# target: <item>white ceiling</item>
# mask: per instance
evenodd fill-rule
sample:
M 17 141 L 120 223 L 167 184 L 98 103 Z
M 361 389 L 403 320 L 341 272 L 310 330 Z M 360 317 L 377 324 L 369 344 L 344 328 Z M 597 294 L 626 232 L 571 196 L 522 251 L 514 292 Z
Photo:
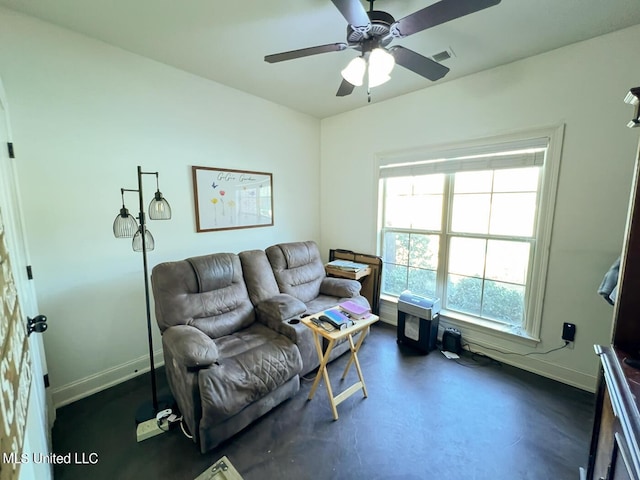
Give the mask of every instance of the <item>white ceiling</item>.
M 357 88 L 349 97 L 334 97 L 341 80 L 340 71 L 358 53 L 351 49 L 273 64 L 262 61 L 265 55 L 312 46 L 345 41 L 346 22 L 330 0 L 186 0 L 0 0 L 0 5 L 64 27 L 130 51 L 320 118 L 367 105 L 366 87 Z M 640 23 L 640 0 L 503 0 L 498 5 L 393 42 L 428 56 L 447 49 L 453 50 L 455 57 L 442 62 L 452 70 L 437 84 L 446 81 Z M 372 103 L 428 87 L 434 83 L 398 66 L 392 72 L 392 80 L 372 90 Z M 388 12 L 398 19 L 435 2 L 431 0 L 377 0 L 374 8 Z

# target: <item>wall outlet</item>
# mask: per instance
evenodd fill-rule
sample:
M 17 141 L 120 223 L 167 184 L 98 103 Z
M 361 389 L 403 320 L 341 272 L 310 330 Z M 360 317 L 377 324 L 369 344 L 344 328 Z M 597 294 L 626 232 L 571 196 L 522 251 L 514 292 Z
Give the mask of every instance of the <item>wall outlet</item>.
M 160 434 L 165 433 L 165 430 L 161 429 L 156 418 L 154 418 L 138 424 L 136 431 L 137 443 L 153 437 Z
M 575 338 L 576 330 L 576 325 L 572 323 L 568 323 L 566 321 L 563 325 L 562 335 L 562 339 L 569 342 L 574 342 Z

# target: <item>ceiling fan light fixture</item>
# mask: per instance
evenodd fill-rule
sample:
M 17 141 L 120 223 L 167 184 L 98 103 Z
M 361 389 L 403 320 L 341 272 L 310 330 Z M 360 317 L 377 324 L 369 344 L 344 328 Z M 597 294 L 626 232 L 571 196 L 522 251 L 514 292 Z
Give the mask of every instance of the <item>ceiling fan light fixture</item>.
M 369 88 L 373 88 L 383 84 L 390 80 L 390 74 L 395 65 L 395 58 L 387 51 L 383 48 L 376 48 L 370 53 L 368 71 L 368 84 Z
M 350 61 L 348 65 L 340 72 L 342 76 L 346 81 L 355 86 L 360 86 L 363 84 L 364 76 L 366 68 L 366 61 L 361 57 L 356 57 Z
M 383 84 L 390 80 L 390 74 L 395 65 L 395 58 L 388 51 L 383 48 L 376 48 L 369 54 L 368 77 L 368 84 L 369 88 L 373 88 Z
M 374 70 L 374 75 L 389 75 L 395 66 L 395 57 L 383 48 L 376 48 L 371 51 L 369 58 L 369 71 Z
M 264 56 L 265 62 L 274 63 L 353 48 L 361 53 L 361 59 L 354 59 L 341 71 L 343 79 L 336 93 L 337 97 L 344 97 L 351 94 L 356 86 L 361 86 L 368 69 L 368 81 L 369 87 L 380 85 L 389 80 L 395 63 L 431 81 L 437 81 L 449 72 L 449 68 L 439 63 L 439 59 L 428 58 L 412 50 L 397 45 L 390 48 L 392 53 L 385 49 L 394 39 L 401 39 L 436 26 L 499 4 L 502 0 L 431 0 L 430 4 L 397 20 L 389 13 L 372 9 L 374 0 L 366 0 L 371 4 L 368 13 L 361 0 L 330 0 L 347 22 L 347 35 L 346 42 L 321 45 Z M 441 59 L 449 58 L 453 55 L 448 50 Z
M 373 88 L 381 85 L 385 83 L 391 79 L 392 78 L 388 75 L 373 75 L 369 74 L 369 79 L 368 84 L 369 88 Z

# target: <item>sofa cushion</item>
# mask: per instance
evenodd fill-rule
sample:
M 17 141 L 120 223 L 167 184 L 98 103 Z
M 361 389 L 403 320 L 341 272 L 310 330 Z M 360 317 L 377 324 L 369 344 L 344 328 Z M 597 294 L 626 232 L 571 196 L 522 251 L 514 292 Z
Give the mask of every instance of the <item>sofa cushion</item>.
M 248 405 L 263 397 L 278 388 L 300 372 L 302 363 L 298 349 L 289 339 L 258 323 L 255 323 L 248 328 L 216 340 L 219 353 L 218 364 L 199 372 L 199 386 L 201 394 L 203 421 L 208 425 L 213 426 L 236 414 Z
M 279 294 L 280 292 L 270 264 L 268 258 L 263 250 L 249 250 L 238 253 L 241 262 L 245 283 L 247 287 L 250 298 L 254 306 Z
M 156 316 L 161 332 L 174 325 L 190 325 L 197 328 L 212 338 L 218 338 L 251 325 L 255 320 L 254 309 L 247 292 L 239 257 L 231 253 L 218 253 L 175 262 L 167 262 L 157 265 L 152 272 L 152 282 Z
M 301 301 L 287 294 L 278 294 L 257 304 L 256 308 L 258 319 L 262 321 L 275 330 L 273 323 L 278 323 L 292 318 L 302 314 L 307 310 L 307 306 Z
M 192 257 L 187 259 L 193 268 L 198 282 L 199 293 L 207 292 L 224 288 L 230 286 L 238 278 L 233 278 L 237 273 L 234 269 L 234 262 L 235 256 L 231 254 L 220 254 L 216 255 L 207 255 L 196 257 Z
M 320 291 L 320 286 L 326 275 L 317 245 L 311 241 L 297 242 L 275 245 L 266 249 L 266 254 L 272 267 L 280 292 L 291 295 L 306 303 L 317 297 Z
M 308 264 L 316 262 L 319 258 L 319 252 L 315 243 L 311 242 L 293 242 L 295 243 L 284 244 L 280 244 L 280 248 L 286 260 L 287 268 L 292 269 L 308 265 Z
M 320 293 L 326 295 L 342 298 L 350 298 L 359 296 L 361 289 L 361 285 L 358 281 L 349 279 L 329 277 L 325 277 L 322 282 L 320 288 Z M 366 307 L 369 307 L 368 302 Z

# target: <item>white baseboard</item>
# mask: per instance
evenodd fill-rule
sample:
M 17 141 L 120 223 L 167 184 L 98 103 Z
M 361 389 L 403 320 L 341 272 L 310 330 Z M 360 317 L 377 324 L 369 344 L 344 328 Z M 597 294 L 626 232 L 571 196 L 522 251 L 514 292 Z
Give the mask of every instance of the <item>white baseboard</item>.
M 60 387 L 54 388 L 51 393 L 55 409 L 61 407 L 118 384 L 147 372 L 150 370 L 149 355 L 144 355 L 136 359 Z M 154 365 L 157 367 L 164 365 L 164 361 L 162 349 L 154 351 Z
M 592 393 L 596 392 L 597 377 L 548 362 L 534 358 L 515 355 L 503 355 L 493 350 L 485 349 L 480 345 L 474 344 L 474 351 L 481 353 L 501 362 L 563 383 Z
M 545 361 L 537 358 L 513 355 L 503 355 L 493 350 L 488 350 L 491 348 L 501 349 L 496 345 L 488 345 L 486 350 L 481 345 L 487 342 L 486 338 L 475 338 L 475 334 L 472 331 L 464 332 L 466 340 L 474 343 L 474 351 L 481 353 L 501 362 L 581 389 L 590 392 L 595 392 L 597 383 L 597 376 L 590 375 Z M 396 310 L 389 308 L 381 308 L 380 317 L 382 322 L 392 325 L 397 326 Z M 443 326 L 441 321 L 439 337 L 442 334 Z

